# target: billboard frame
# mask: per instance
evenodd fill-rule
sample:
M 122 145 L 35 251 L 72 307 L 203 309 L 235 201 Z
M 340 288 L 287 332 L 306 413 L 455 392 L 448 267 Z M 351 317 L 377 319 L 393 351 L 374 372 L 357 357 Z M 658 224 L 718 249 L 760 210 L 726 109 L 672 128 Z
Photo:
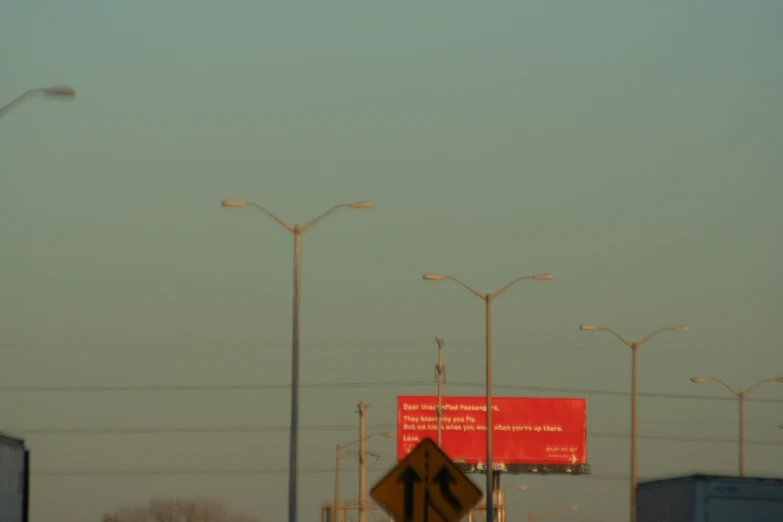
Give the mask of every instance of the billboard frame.
M 587 400 L 582 397 L 530 397 L 504 396 L 492 398 L 505 399 L 545 399 L 561 400 L 576 399 L 584 401 L 585 431 L 583 439 L 585 462 L 577 464 L 540 464 L 518 463 L 509 464 L 493 462 L 493 468 L 496 474 L 529 475 L 590 475 L 592 471 L 589 459 L 587 433 L 588 413 Z M 463 460 L 457 459 L 452 459 L 453 463 L 464 473 L 486 475 L 486 463 L 467 463 Z M 397 395 L 397 405 L 400 397 L 438 397 L 435 395 Z M 450 397 L 483 398 L 482 396 L 444 396 L 442 398 Z M 399 422 L 397 422 L 397 434 L 399 437 Z

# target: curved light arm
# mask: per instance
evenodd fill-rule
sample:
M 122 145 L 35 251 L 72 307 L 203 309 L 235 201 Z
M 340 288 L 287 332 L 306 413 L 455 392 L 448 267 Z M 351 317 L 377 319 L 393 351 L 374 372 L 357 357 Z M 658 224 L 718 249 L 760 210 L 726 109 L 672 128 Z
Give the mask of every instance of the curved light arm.
M 493 299 L 503 293 L 512 286 L 518 282 L 522 280 L 528 279 L 543 280 L 551 280 L 555 278 L 550 274 L 538 274 L 540 275 L 526 276 L 518 277 L 499 290 L 492 294 L 491 293 L 490 299 Z
M 597 331 L 601 330 L 606 331 L 614 335 L 629 347 L 633 347 L 633 343 L 629 341 L 615 331 L 609 328 L 582 324 L 579 327 L 580 330 L 587 331 Z
M 554 509 L 542 515 L 538 515 L 530 516 L 529 519 L 531 521 L 538 519 L 542 519 L 550 517 L 563 511 L 575 511 L 579 508 L 576 504 L 571 506 L 563 506 Z
M 762 384 L 769 382 L 776 382 L 783 383 L 783 377 L 777 377 L 775 378 L 767 378 L 760 381 L 755 384 L 747 389 L 744 393 L 746 396 L 750 394 Z
M 0 116 L 11 110 L 16 106 L 20 104 L 32 95 L 37 90 L 30 90 L 15 98 L 2 107 L 0 109 Z
M 355 202 L 353 203 L 345 203 L 337 205 L 329 209 L 306 224 L 300 227 L 300 231 L 303 232 L 313 227 L 317 222 L 321 220 L 329 214 L 340 208 L 367 209 L 373 209 L 373 204 L 369 202 Z
M 655 331 L 640 341 L 635 343 L 628 340 L 615 331 L 609 328 L 582 324 L 579 328 L 586 331 L 596 331 L 601 330 L 609 332 L 613 334 L 630 348 L 640 347 L 656 335 L 664 331 L 671 331 L 682 332 L 689 331 L 689 327 L 684 325 L 675 327 L 662 328 Z
M 691 377 L 691 381 L 695 383 L 703 383 L 707 382 L 712 381 L 716 382 L 722 385 L 732 393 L 738 397 L 741 397 L 743 394 L 743 392 L 737 390 L 722 380 L 720 379 L 708 377 Z
M 682 326 L 662 328 L 655 331 L 649 335 L 641 341 L 636 343 L 638 347 L 644 344 L 653 337 L 658 334 L 665 331 L 673 331 L 677 332 L 682 331 L 684 332 L 689 330 L 689 326 L 682 325 Z
M 243 208 L 249 206 L 253 207 L 261 211 L 276 221 L 290 232 L 294 232 L 294 227 L 281 219 L 273 213 L 262 206 L 255 203 L 236 200 L 223 200 L 221 203 L 224 208 Z
M 47 88 L 40 88 L 30 89 L 0 108 L 0 117 L 11 110 L 16 106 L 20 104 L 33 95 L 41 93 L 54 97 L 62 97 L 71 98 L 75 97 L 75 90 L 70 87 L 51 87 Z
M 483 300 L 487 299 L 486 295 L 481 293 L 464 283 L 458 279 L 450 276 L 445 276 L 434 274 L 424 274 L 423 279 L 428 280 L 434 281 L 445 280 L 450 280 L 455 282 L 462 286 Z

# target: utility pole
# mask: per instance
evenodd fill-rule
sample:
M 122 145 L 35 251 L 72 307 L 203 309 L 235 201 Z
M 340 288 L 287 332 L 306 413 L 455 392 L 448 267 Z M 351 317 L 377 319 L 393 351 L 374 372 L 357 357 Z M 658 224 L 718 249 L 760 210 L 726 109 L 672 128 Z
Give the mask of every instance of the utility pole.
M 359 464 L 360 468 L 359 477 L 359 522 L 367 522 L 366 509 L 366 474 L 367 468 L 366 464 L 367 460 L 366 449 L 366 434 L 365 417 L 366 409 L 369 405 L 359 401 L 358 405 L 359 421 Z
M 445 367 L 442 362 L 445 340 L 437 337 L 434 338 L 438 346 L 438 362 L 435 367 L 436 371 L 437 385 L 437 443 L 438 447 L 441 447 L 441 442 L 442 438 L 441 434 L 442 428 L 442 419 L 443 415 L 442 410 L 442 387 L 445 375 Z
M 339 480 L 340 470 L 341 446 L 338 444 L 336 447 L 335 477 L 335 491 L 333 513 L 333 522 L 341 522 L 340 509 L 339 510 L 340 488 Z

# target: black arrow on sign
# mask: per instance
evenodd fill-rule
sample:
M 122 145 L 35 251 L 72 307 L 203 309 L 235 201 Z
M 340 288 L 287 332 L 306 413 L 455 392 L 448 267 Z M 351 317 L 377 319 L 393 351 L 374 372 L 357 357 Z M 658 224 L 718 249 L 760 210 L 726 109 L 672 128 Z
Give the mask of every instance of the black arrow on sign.
M 421 483 L 421 478 L 411 466 L 407 466 L 397 478 L 397 483 L 404 483 L 404 522 L 411 522 L 413 518 L 414 504 L 414 484 L 418 484 Z
M 445 466 L 442 466 L 431 482 L 434 484 L 439 484 L 440 493 L 444 500 L 451 506 L 454 511 L 458 513 L 462 511 L 463 506 L 450 490 L 450 485 L 458 483 L 455 478 Z
M 425 489 L 424 500 L 424 522 L 429 522 L 429 511 L 431 507 L 436 513 L 444 522 L 448 520 L 446 516 L 437 507 L 432 501 L 430 495 L 429 489 Z

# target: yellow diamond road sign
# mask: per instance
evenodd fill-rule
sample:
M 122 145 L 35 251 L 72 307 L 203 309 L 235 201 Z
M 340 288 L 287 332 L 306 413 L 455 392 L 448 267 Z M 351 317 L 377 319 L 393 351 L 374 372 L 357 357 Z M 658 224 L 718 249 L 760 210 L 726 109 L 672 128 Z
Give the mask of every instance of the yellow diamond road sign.
M 465 474 L 461 472 L 443 451 L 430 438 L 425 438 L 401 461 L 371 489 L 371 497 L 398 522 L 459 522 L 481 499 L 482 493 Z

